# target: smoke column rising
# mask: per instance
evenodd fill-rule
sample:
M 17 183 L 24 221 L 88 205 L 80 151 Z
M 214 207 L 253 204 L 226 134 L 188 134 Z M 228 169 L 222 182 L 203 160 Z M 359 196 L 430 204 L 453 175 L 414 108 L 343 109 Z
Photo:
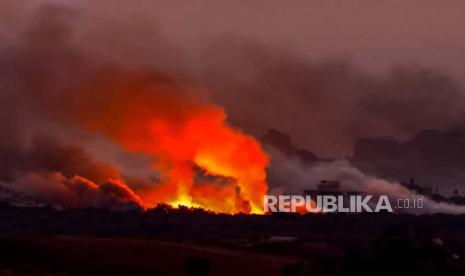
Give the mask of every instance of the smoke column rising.
M 6 186 L 43 202 L 65 205 L 69 207 L 108 206 L 112 199 L 116 204 L 129 203 L 146 208 L 162 203 L 200 207 L 214 211 L 229 213 L 261 213 L 262 197 L 267 189 L 265 169 L 269 160 L 255 139 L 228 125 L 224 111 L 205 97 L 205 93 L 188 87 L 167 74 L 148 67 L 138 68 L 111 62 L 94 61 L 91 57 L 72 44 L 72 29 L 67 20 L 75 11 L 66 7 L 52 5 L 40 7 L 35 23 L 20 33 L 20 37 L 3 50 L 5 59 L 2 63 L 2 76 L 5 87 L 2 94 L 2 105 L 7 107 L 0 116 L 6 123 L 2 137 L 2 150 L 12 157 L 1 160 L 6 166 L 3 180 Z M 144 187 L 139 189 L 127 181 L 116 166 L 95 161 L 100 156 L 91 156 L 83 143 L 78 142 L 80 136 L 90 140 L 102 137 L 115 144 L 127 155 L 142 154 L 148 158 L 148 165 L 159 177 L 155 180 L 145 179 Z M 48 141 L 39 139 L 40 132 L 51 132 L 54 136 Z M 17 136 L 16 145 L 10 142 L 13 135 Z

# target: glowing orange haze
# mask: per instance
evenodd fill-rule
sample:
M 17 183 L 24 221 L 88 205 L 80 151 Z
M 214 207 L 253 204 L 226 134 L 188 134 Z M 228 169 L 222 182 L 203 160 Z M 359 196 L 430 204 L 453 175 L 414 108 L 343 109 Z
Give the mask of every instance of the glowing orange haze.
M 72 102 L 82 102 L 89 97 L 93 99 L 94 109 L 90 106 L 87 111 L 81 113 L 81 117 L 90 116 L 85 123 L 95 130 L 102 131 L 122 145 L 129 151 L 142 152 L 154 158 L 153 168 L 161 173 L 161 183 L 156 183 L 148 190 L 136 191 L 146 209 L 152 207 L 159 203 L 166 203 L 174 206 L 183 205 L 190 207 L 199 207 L 216 212 L 231 213 L 263 213 L 263 196 L 267 192 L 266 169 L 269 160 L 259 144 L 254 138 L 228 125 L 223 109 L 215 105 L 203 102 L 197 102 L 184 94 L 184 89 L 166 80 L 154 79 L 152 76 L 114 73 L 102 78 L 86 92 L 78 94 L 79 99 L 74 98 Z M 197 176 L 202 170 L 202 177 Z
M 263 196 L 267 190 L 265 170 L 268 161 L 266 156 L 253 138 L 233 129 L 226 125 L 224 113 L 219 108 L 210 108 L 196 114 L 180 125 L 166 118 L 153 118 L 149 123 L 150 138 L 147 144 L 142 146 L 148 151 L 153 150 L 160 160 L 153 165 L 163 173 L 166 180 L 163 185 L 142 196 L 144 202 L 150 205 L 160 202 L 169 203 L 175 205 L 181 204 L 189 206 L 196 206 L 220 212 L 233 213 L 241 212 L 248 213 L 253 212 L 257 213 L 262 212 Z M 194 164 L 205 170 L 206 174 L 232 178 L 233 180 L 226 183 L 198 183 L 194 184 Z

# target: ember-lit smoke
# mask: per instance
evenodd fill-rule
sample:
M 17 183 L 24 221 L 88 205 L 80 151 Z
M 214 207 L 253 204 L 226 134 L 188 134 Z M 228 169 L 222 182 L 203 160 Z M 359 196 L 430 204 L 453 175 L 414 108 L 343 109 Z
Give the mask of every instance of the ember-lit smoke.
M 265 170 L 269 159 L 254 138 L 229 125 L 236 126 L 259 137 L 269 128 L 276 128 L 292 134 L 299 146 L 303 146 L 321 156 L 340 158 L 350 155 L 358 137 L 392 136 L 405 140 L 424 128 L 448 129 L 462 127 L 465 110 L 463 87 L 446 73 L 412 67 L 401 67 L 384 75 L 378 75 L 363 71 L 344 61 L 309 60 L 286 48 L 275 48 L 242 38 L 206 39 L 200 50 L 190 45 L 177 45 L 165 37 L 151 16 L 128 12 L 127 8 L 138 5 L 120 3 L 116 9 L 93 9 L 89 1 L 67 1 L 67 7 L 55 1 L 35 1 L 35 5 L 24 5 L 25 13 L 16 12 L 0 26 L 0 185 L 19 192 L 36 201 L 74 207 L 97 207 L 120 208 L 131 206 L 152 207 L 158 203 L 181 204 L 229 213 L 261 211 L 261 197 L 267 190 Z M 299 169 L 283 178 L 275 177 L 286 168 L 294 166 L 290 161 L 268 169 L 270 187 L 283 186 L 298 193 L 302 192 Z
M 228 126 L 224 112 L 220 107 L 194 99 L 186 94 L 186 88 L 181 87 L 171 80 L 163 76 L 147 73 L 124 72 L 111 70 L 97 75 L 94 82 L 84 87 L 70 99 L 68 108 L 75 103 L 88 101 L 85 114 L 77 113 L 74 119 L 91 130 L 104 133 L 130 151 L 143 153 L 156 159 L 152 163 L 153 168 L 161 173 L 161 183 L 152 189 L 143 192 L 142 196 L 145 206 L 152 207 L 158 203 L 165 203 L 198 207 L 221 212 L 231 213 L 244 212 L 261 212 L 263 196 L 267 190 L 265 168 L 269 160 L 254 138 Z M 217 178 L 227 178 L 227 181 L 216 181 Z M 212 177 L 198 177 L 201 174 Z M 77 105 L 73 110 L 81 110 Z
M 149 208 L 161 203 L 199 207 L 216 212 L 231 213 L 262 213 L 263 196 L 267 190 L 265 169 L 269 159 L 255 139 L 228 125 L 223 109 L 209 101 L 206 93 L 189 86 L 153 68 L 136 68 L 95 59 L 72 44 L 71 27 L 67 22 L 67 17 L 72 17 L 75 10 L 54 6 L 42 7 L 33 25 L 29 26 L 14 39 L 10 39 L 2 52 L 4 59 L 0 61 L 1 81 L 4 85 L 0 99 L 2 107 L 0 119 L 4 124 L 0 147 L 2 154 L 1 185 L 22 193 L 40 203 L 57 204 L 67 207 L 97 207 L 124 208 L 128 205 Z M 122 159 L 137 159 L 151 176 L 132 174 L 108 157 L 117 154 Z M 95 148 L 95 143 L 102 140 L 113 149 Z

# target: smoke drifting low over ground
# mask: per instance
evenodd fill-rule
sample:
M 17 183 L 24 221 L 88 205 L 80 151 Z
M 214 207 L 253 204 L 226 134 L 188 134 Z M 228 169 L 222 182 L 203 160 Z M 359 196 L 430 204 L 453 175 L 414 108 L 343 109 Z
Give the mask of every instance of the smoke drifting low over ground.
M 3 186 L 41 202 L 78 207 L 94 206 L 113 208 L 151 207 L 160 202 L 206 207 L 229 213 L 259 211 L 263 194 L 267 191 L 267 179 L 271 181 L 271 189 L 279 186 L 299 192 L 303 183 L 315 183 L 324 177 L 344 178 L 352 185 L 361 185 L 372 191 L 388 191 L 392 194 L 410 193 L 397 184 L 367 176 L 346 162 L 338 162 L 303 170 L 299 164 L 271 151 L 272 164 L 267 178 L 265 170 L 269 163 L 269 157 L 255 139 L 240 130 L 259 136 L 270 128 L 277 128 L 291 134 L 299 146 L 311 149 L 321 156 L 340 157 L 350 155 L 357 137 L 388 135 L 406 139 L 425 127 L 443 129 L 461 127 L 465 113 L 465 94 L 461 86 L 448 75 L 415 67 L 400 67 L 382 76 L 375 76 L 342 61 L 310 61 L 295 54 L 289 49 L 274 48 L 241 38 L 211 39 L 200 51 L 174 44 L 161 34 L 160 27 L 135 17 L 122 31 L 118 22 L 100 20 L 87 5 L 61 5 L 46 2 L 25 7 L 23 24 L 0 25 L 0 105 L 0 180 Z
M 269 170 L 269 175 L 270 183 L 278 185 L 270 187 L 270 194 L 301 194 L 304 189 L 317 189 L 316 185 L 322 180 L 328 179 L 332 180 L 337 179 L 341 180 L 341 191 L 354 191 L 364 193 L 368 195 L 377 196 L 386 195 L 389 197 L 394 209 L 397 200 L 410 200 L 412 203 L 415 199 L 422 198 L 423 202 L 422 208 L 400 209 L 394 210 L 397 212 L 403 212 L 417 214 L 442 213 L 462 214 L 465 213 L 465 207 L 443 202 L 436 202 L 427 196 L 419 194 L 411 190 L 397 182 L 383 179 L 373 176 L 367 175 L 352 165 L 346 160 L 323 161 L 310 164 L 303 162 L 294 156 L 289 156 L 275 149 L 269 149 L 272 162 Z M 293 179 L 290 184 L 279 185 L 279 183 L 290 183 L 289 179 Z

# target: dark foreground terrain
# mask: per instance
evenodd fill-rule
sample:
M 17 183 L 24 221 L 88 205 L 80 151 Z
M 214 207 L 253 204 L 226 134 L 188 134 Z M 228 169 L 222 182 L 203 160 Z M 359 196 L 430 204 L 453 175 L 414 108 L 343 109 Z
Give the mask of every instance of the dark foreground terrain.
M 19 208 L 2 205 L 0 209 L 0 275 L 421 275 L 465 275 L 465 216 L 441 215 L 418 216 L 408 215 L 380 214 L 346 215 L 341 214 L 309 215 L 235 216 L 211 214 L 200 210 L 180 209 L 176 211 L 163 205 L 151 211 L 115 211 L 88 209 L 58 211 L 47 208 Z

